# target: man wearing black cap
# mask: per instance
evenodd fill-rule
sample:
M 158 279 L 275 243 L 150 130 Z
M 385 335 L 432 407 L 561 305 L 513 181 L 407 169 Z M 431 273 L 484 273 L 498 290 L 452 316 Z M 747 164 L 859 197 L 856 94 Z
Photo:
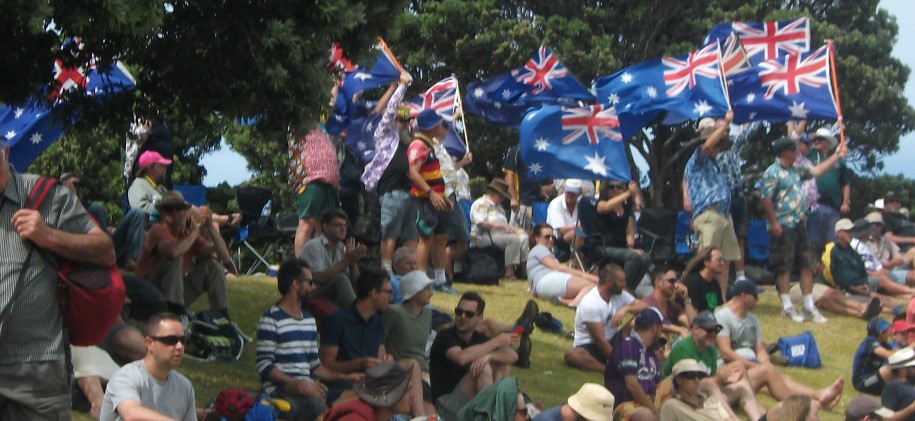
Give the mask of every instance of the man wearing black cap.
M 616 343 L 606 364 L 604 375 L 604 385 L 616 398 L 616 411 L 626 419 L 657 419 L 659 412 L 653 403 L 653 395 L 661 378 L 658 364 L 654 351 L 656 345 L 663 346 L 667 342 L 661 331 L 663 317 L 656 308 L 648 308 L 638 313 L 634 320 L 634 329 L 630 335 Z
M 809 170 L 804 168 L 798 169 L 793 166 L 797 158 L 795 142 L 787 138 L 780 138 L 773 145 L 776 161 L 769 166 L 756 185 L 761 194 L 771 239 L 770 265 L 777 274 L 777 285 L 783 308 L 782 315 L 798 323 L 808 319 L 820 324 L 828 322 L 815 307 L 812 291 L 813 282 L 812 273 L 813 257 L 805 223 L 807 212 L 801 186 L 802 181 L 820 176 L 846 154 L 845 144 L 840 145 L 834 154 Z M 794 307 L 789 294 L 790 284 L 790 273 L 795 270 L 799 271 L 801 288 L 803 295 L 803 312 L 798 312 Z
M 885 228 L 884 235 L 899 246 L 902 251 L 907 251 L 911 249 L 915 246 L 915 225 L 904 215 L 900 211 L 902 205 L 900 196 L 893 192 L 888 192 L 884 199 L 883 219 L 885 224 Z M 907 263 L 912 264 L 911 259 Z

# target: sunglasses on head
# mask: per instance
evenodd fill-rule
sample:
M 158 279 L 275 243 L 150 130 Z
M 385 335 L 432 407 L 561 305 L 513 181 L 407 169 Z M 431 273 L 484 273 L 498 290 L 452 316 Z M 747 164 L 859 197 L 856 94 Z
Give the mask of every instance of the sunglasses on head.
M 456 317 L 460 317 L 471 318 L 476 317 L 477 313 L 473 311 L 469 311 L 458 308 L 455 308 L 454 310 Z
M 170 335 L 168 336 L 150 336 L 154 340 L 160 342 L 166 345 L 173 346 L 180 342 L 185 345 L 186 341 L 186 336 L 182 335 Z

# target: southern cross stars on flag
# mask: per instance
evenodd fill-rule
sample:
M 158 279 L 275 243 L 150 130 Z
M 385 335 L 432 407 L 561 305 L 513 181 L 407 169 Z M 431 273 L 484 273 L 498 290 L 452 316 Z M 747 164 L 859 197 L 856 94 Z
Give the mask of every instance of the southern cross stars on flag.
M 398 81 L 403 70 L 401 66 L 394 55 L 383 40 L 379 39 L 379 43 L 375 47 L 377 54 L 374 61 L 367 63 L 361 67 L 357 68 L 345 76 L 342 88 L 346 95 L 347 101 L 351 101 L 355 94 L 364 90 L 383 86 Z
M 735 22 L 718 24 L 709 32 L 705 40 L 706 44 L 726 39 L 731 32 L 736 33 L 751 59 L 755 63 L 771 59 L 786 54 L 795 54 L 810 51 L 810 26 L 808 17 L 802 17 L 797 19 L 791 20 L 764 22 Z
M 132 89 L 136 86 L 133 78 L 121 63 L 117 61 L 107 72 L 99 72 L 94 58 L 86 68 L 68 68 L 58 60 L 54 64 L 55 87 L 45 96 L 53 101 L 53 105 L 48 106 L 45 99 L 33 98 L 23 104 L 2 106 L 0 110 L 0 134 L 5 142 L 10 148 L 9 160 L 17 170 L 25 170 L 32 161 L 61 136 L 69 122 L 62 117 L 62 108 L 67 106 L 66 96 L 82 93 L 84 95 L 100 98 L 123 91 Z
M 730 90 L 734 114 L 734 123 L 741 123 L 751 121 L 785 121 L 791 119 L 811 119 L 834 120 L 838 118 L 838 111 L 833 92 L 828 47 L 824 46 L 812 52 L 787 55 L 763 62 L 735 76 Z
M 520 131 L 521 151 L 523 162 L 528 163 L 528 173 L 531 177 L 542 178 L 575 178 L 591 180 L 616 180 L 627 181 L 631 178 L 623 142 L 618 129 L 619 121 L 614 108 L 598 104 L 586 107 L 567 107 L 556 105 L 546 105 L 527 114 L 521 124 Z

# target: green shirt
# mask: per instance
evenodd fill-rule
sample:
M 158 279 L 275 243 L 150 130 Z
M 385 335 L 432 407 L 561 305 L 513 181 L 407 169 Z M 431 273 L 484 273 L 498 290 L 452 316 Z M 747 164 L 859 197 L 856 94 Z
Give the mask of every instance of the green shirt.
M 663 373 L 664 377 L 670 376 L 672 372 L 672 367 L 681 360 L 686 359 L 693 359 L 698 362 L 703 363 L 708 367 L 710 376 L 714 376 L 717 370 L 718 354 L 717 347 L 711 346 L 704 351 L 700 351 L 692 335 L 691 335 L 675 343 L 666 361 Z
M 412 358 L 417 361 L 423 371 L 429 372 L 429 362 L 425 355 L 425 350 L 431 329 L 431 310 L 427 307 L 423 307 L 421 313 L 415 316 L 405 310 L 401 304 L 390 306 L 383 314 L 386 335 L 385 340 L 385 351 L 398 361 L 404 359 Z
M 840 209 L 843 199 L 842 192 L 842 188 L 849 185 L 851 181 L 849 171 L 843 160 L 841 160 L 816 178 L 817 190 L 820 196 L 820 203 L 824 203 L 836 210 Z M 808 158 L 814 166 L 826 160 L 829 156 L 821 154 L 817 149 L 812 149 L 808 155 Z

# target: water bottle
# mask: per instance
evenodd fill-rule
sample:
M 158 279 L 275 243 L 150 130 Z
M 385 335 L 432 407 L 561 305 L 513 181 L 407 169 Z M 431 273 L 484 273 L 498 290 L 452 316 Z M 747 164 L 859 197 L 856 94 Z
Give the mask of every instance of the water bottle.
M 263 227 L 267 225 L 268 220 L 271 215 L 272 209 L 272 199 L 268 199 L 262 210 L 260 217 L 258 221 L 258 225 Z

